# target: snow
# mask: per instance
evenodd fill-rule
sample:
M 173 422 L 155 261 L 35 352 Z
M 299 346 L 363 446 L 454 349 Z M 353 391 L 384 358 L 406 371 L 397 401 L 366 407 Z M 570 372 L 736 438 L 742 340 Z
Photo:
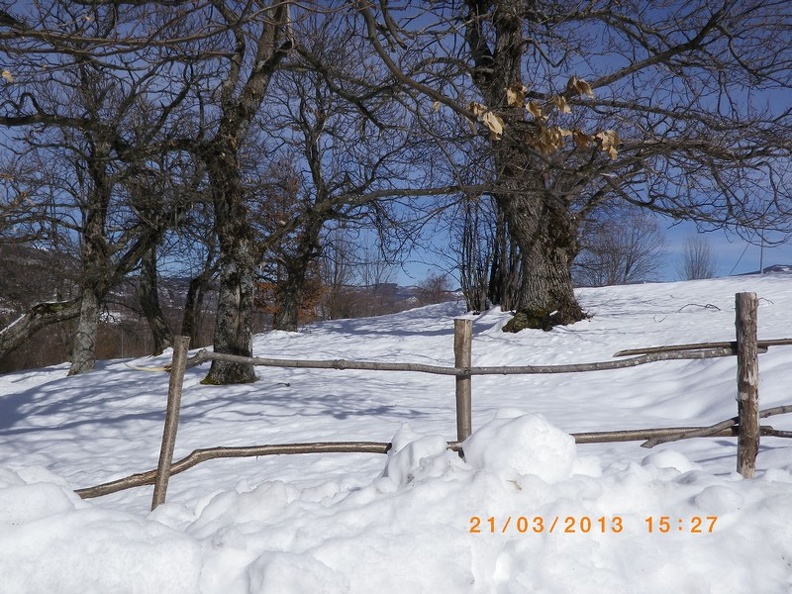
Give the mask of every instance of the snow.
M 156 467 L 169 377 L 132 368 L 167 364 L 167 357 L 102 362 L 93 373 L 67 378 L 68 364 L 0 376 L 0 593 L 199 593 L 203 594 L 292 593 L 650 593 L 789 593 L 792 586 L 792 442 L 763 436 L 754 480 L 736 474 L 736 438 L 693 439 L 643 449 L 638 442 L 575 445 L 571 432 L 705 425 L 735 416 L 736 378 L 735 359 L 659 362 L 633 368 L 577 374 L 473 377 L 473 434 L 463 445 L 465 460 L 444 445 L 455 437 L 454 379 L 416 373 L 259 368 L 256 383 L 233 387 L 201 386 L 206 367 L 187 370 L 175 456 L 181 458 L 196 448 L 341 440 L 392 441 L 389 454 L 324 454 L 212 460 L 172 477 L 166 503 L 150 513 L 151 486 L 83 501 L 72 491 Z M 465 314 L 460 303 L 443 304 L 377 318 L 320 323 L 297 334 L 276 332 L 255 337 L 254 354 L 264 357 L 397 361 L 452 366 L 453 317 L 464 315 L 474 320 L 474 366 L 574 363 L 610 360 L 616 350 L 734 338 L 734 293 L 753 290 L 760 296 L 759 333 L 762 339 L 792 336 L 792 277 L 775 275 L 583 290 L 579 297 L 592 318 L 570 327 L 510 335 L 500 331 L 509 316 L 496 310 L 479 315 Z M 760 357 L 761 408 L 789 403 L 790 347 L 774 347 Z M 774 417 L 764 423 L 792 431 L 792 418 Z

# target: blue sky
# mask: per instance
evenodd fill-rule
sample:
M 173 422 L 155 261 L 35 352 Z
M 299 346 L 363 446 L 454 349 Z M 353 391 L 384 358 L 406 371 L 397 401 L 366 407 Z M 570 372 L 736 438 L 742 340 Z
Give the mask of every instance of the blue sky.
M 732 232 L 720 231 L 712 231 L 702 235 L 709 241 L 718 266 L 716 276 L 727 276 L 759 271 L 761 246 L 750 244 Z M 659 223 L 665 238 L 663 265 L 657 280 L 664 281 L 679 280 L 677 265 L 681 261 L 686 239 L 698 233 L 695 224 L 686 222 L 674 224 L 668 219 L 661 219 Z M 395 274 L 395 281 L 402 285 L 412 285 L 418 283 L 429 275 L 446 272 L 453 276 L 453 263 L 447 258 L 423 251 L 416 251 L 402 269 L 397 267 Z M 767 267 L 776 264 L 792 264 L 792 244 L 768 245 L 764 246 L 763 266 Z
M 717 277 L 759 271 L 761 258 L 764 268 L 776 264 L 792 264 L 792 244 L 765 245 L 762 258 L 760 245 L 751 245 L 732 232 L 714 231 L 703 234 L 711 246 L 717 262 Z M 665 230 L 666 246 L 665 265 L 661 280 L 678 280 L 676 266 L 682 256 L 685 242 L 689 236 L 696 234 L 696 226 L 691 223 L 681 223 L 673 227 L 661 224 Z

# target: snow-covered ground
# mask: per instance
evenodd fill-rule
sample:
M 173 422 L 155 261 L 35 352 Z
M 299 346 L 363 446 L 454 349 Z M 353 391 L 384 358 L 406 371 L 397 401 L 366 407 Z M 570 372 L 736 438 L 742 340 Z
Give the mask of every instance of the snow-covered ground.
M 67 378 L 67 365 L 0 376 L 0 592 L 56 594 L 435 593 L 792 593 L 792 442 L 763 437 L 755 480 L 737 475 L 735 438 L 696 439 L 644 449 L 637 442 L 575 446 L 569 432 L 712 424 L 736 414 L 735 359 L 660 362 L 629 369 L 578 374 L 473 377 L 473 435 L 465 444 L 465 461 L 443 446 L 455 437 L 454 378 L 413 373 L 259 368 L 260 381 L 241 387 L 200 386 L 206 367 L 188 370 L 175 456 L 179 459 L 195 448 L 340 440 L 393 441 L 392 453 L 276 456 L 208 461 L 171 478 L 167 503 L 150 513 L 151 486 L 82 501 L 71 491 L 156 467 L 169 377 L 131 368 L 169 362 L 164 358 L 103 362 L 93 373 Z M 473 365 L 557 364 L 608 360 L 621 349 L 734 338 L 734 294 L 743 290 L 759 293 L 759 338 L 792 337 L 792 275 L 776 275 L 584 290 L 579 295 L 592 318 L 573 326 L 511 335 L 500 332 L 509 315 L 491 311 L 474 318 Z M 397 361 L 452 365 L 452 318 L 464 314 L 462 304 L 444 304 L 378 318 L 320 323 L 296 335 L 276 332 L 255 338 L 257 356 Z M 774 347 L 760 358 L 762 408 L 792 403 L 792 347 Z M 792 430 L 792 418 L 772 417 L 765 424 Z

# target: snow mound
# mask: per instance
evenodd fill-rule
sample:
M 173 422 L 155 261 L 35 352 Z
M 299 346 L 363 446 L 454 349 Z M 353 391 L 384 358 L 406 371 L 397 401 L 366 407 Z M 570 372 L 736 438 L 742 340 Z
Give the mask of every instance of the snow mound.
M 75 493 L 62 485 L 62 478 L 50 483 L 35 474 L 0 469 L 0 573 L 3 577 L 0 592 L 38 594 L 91 592 L 96 593 L 194 594 L 198 592 L 202 561 L 198 544 L 186 536 L 159 523 L 122 512 L 102 510 L 82 501 Z
M 463 449 L 466 461 L 473 467 L 490 471 L 510 480 L 515 479 L 517 475 L 534 475 L 549 483 L 555 483 L 571 476 L 575 464 L 576 450 L 574 438 L 551 425 L 541 414 L 526 415 L 514 417 L 511 412 L 500 412 L 494 420 L 479 429 L 464 442 Z

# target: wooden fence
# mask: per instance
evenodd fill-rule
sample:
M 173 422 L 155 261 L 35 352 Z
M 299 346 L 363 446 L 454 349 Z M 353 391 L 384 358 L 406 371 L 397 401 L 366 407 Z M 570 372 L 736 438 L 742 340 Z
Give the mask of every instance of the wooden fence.
M 455 376 L 457 440 L 448 443 L 449 448 L 461 452 L 461 444 L 471 433 L 472 376 L 563 373 L 625 368 L 662 360 L 701 359 L 729 356 L 737 356 L 738 416 L 707 427 L 686 427 L 578 433 L 572 434 L 578 444 L 642 440 L 644 447 L 653 447 L 661 443 L 697 437 L 738 436 L 737 469 L 745 478 L 753 478 L 760 435 L 792 437 L 792 433 L 761 426 L 758 419 L 792 412 L 792 405 L 776 407 L 760 411 L 758 405 L 758 356 L 771 346 L 792 345 L 792 339 L 757 340 L 757 298 L 755 293 L 740 293 L 735 296 L 736 314 L 736 340 L 729 342 L 688 344 L 621 351 L 613 356 L 630 358 L 584 364 L 472 367 L 472 320 L 460 319 L 454 321 L 454 367 L 419 364 L 337 360 L 302 360 L 247 357 L 201 351 L 191 358 L 186 357 L 190 338 L 178 336 L 175 340 L 162 442 L 157 469 L 76 491 L 83 498 L 96 497 L 132 487 L 154 484 L 152 510 L 164 501 L 170 476 L 208 459 L 283 454 L 345 452 L 387 453 L 391 444 L 379 442 L 333 442 L 198 449 L 175 463 L 172 458 L 178 425 L 183 378 L 186 368 L 212 360 L 251 364 L 260 366 L 319 369 L 393 371 L 417 372 Z

